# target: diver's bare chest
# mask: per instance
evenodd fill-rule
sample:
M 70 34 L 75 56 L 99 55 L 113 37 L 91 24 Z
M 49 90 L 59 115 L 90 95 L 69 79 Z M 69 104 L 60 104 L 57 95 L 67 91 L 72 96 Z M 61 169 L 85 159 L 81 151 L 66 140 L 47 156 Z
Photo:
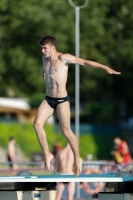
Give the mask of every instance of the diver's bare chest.
M 48 62 L 44 64 L 44 67 L 45 73 L 49 73 L 47 74 L 52 73 L 59 73 L 62 67 L 61 63 L 57 62 L 59 63 L 53 62 L 54 63 Z

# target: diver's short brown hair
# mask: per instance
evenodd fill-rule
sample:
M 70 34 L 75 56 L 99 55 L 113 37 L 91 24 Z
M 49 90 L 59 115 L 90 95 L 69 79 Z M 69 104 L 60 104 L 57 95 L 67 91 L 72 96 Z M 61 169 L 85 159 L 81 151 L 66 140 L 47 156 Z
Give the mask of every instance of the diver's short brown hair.
M 50 35 L 47 35 L 43 37 L 40 41 L 40 45 L 42 46 L 47 44 L 54 45 L 56 48 L 56 38 L 55 37 Z

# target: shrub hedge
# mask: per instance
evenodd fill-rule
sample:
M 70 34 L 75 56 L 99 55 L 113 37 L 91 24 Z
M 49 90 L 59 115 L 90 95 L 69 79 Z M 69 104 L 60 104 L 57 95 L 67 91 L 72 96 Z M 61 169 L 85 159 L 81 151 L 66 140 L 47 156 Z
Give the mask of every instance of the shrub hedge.
M 28 124 L 8 123 L 1 123 L 0 126 L 0 146 L 6 149 L 7 148 L 7 144 L 10 137 L 13 136 L 15 137 L 17 141 L 16 145 L 19 146 L 22 151 L 26 157 L 31 158 L 34 153 L 42 153 L 42 151 L 33 128 L 32 124 Z M 111 157 L 110 152 L 113 147 L 113 142 L 112 144 L 113 137 L 116 135 L 112 134 L 108 134 L 108 135 L 104 134 L 98 135 L 100 134 L 91 134 L 87 133 L 85 134 L 81 134 L 80 137 L 79 147 L 80 149 L 80 154 L 83 159 L 86 159 L 87 154 L 92 154 L 94 159 L 111 159 Z M 64 147 L 67 141 L 61 133 L 55 133 L 54 126 L 53 126 L 46 124 L 45 127 L 44 127 L 47 133 L 47 138 L 50 150 L 52 150 L 55 141 L 59 141 L 61 143 L 62 147 Z

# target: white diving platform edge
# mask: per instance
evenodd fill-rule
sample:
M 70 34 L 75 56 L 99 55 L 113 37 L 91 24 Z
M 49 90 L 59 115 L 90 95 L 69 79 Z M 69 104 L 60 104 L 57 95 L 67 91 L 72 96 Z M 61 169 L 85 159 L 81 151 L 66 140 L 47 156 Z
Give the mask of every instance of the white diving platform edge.
M 8 182 L 8 183 L 11 182 L 121 182 L 132 181 L 133 183 L 133 176 L 128 176 L 128 174 L 122 177 L 123 176 L 117 176 L 119 175 L 114 173 L 110 173 L 108 174 L 80 174 L 80 175 L 76 177 L 75 175 L 59 175 L 55 174 L 51 175 L 41 175 L 35 176 L 37 175 L 27 176 L 0 176 L 0 181 L 1 183 Z

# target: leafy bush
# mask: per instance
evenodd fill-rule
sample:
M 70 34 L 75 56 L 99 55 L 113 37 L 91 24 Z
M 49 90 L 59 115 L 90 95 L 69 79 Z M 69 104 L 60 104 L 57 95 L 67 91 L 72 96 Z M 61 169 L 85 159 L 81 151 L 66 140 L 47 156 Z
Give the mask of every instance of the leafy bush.
M 32 124 L 19 124 L 15 123 L 9 124 L 5 123 L 1 123 L 0 126 L 0 133 L 1 131 L 0 138 L 0 146 L 6 149 L 7 148 L 7 144 L 10 137 L 13 136 L 15 137 L 17 141 L 16 145 L 20 147 L 26 157 L 32 158 L 33 153 L 42 153 L 42 150 L 37 139 L 35 132 L 33 128 Z M 116 136 L 112 134 L 104 135 L 106 134 L 99 135 L 95 134 L 91 134 L 85 133 L 87 134 L 81 134 L 80 137 L 80 142 L 79 146 L 80 150 L 80 154 L 83 159 L 86 159 L 87 154 L 92 154 L 95 160 L 96 159 L 109 159 L 111 158 L 110 153 L 111 148 L 112 150 L 112 142 L 114 136 Z M 55 127 L 47 124 L 44 127 L 47 133 L 47 138 L 50 150 L 52 150 L 55 141 L 59 141 L 61 144 L 63 148 L 67 142 L 67 141 L 61 133 L 56 133 L 54 128 Z
M 37 93 L 39 94 L 36 93 L 32 95 L 29 99 L 30 99 L 29 102 L 30 106 L 33 108 L 37 108 L 45 97 L 45 94 L 43 93 Z
M 42 152 L 41 148 L 37 139 L 36 134 L 33 128 L 32 124 L 28 124 L 6 123 L 1 123 L 0 126 L 0 133 L 1 131 L 0 138 L 0 146 L 6 149 L 7 148 L 7 144 L 10 137 L 13 136 L 15 137 L 17 142 L 16 145 L 20 147 L 24 154 L 24 155 L 28 157 L 32 157 L 33 153 L 38 152 Z M 54 142 L 58 140 L 61 141 L 61 142 L 64 147 L 65 141 L 63 143 L 63 136 L 60 134 L 55 134 L 54 131 L 54 127 L 47 124 L 45 125 L 45 129 L 47 133 L 47 137 L 50 150 L 52 150 L 52 149 Z
M 105 124 L 112 124 L 113 122 L 113 115 L 114 109 L 113 105 L 106 103 L 101 103 L 97 102 L 89 103 L 90 102 L 86 103 L 84 111 L 81 112 L 81 122 L 85 122 L 98 124 L 100 123 Z

